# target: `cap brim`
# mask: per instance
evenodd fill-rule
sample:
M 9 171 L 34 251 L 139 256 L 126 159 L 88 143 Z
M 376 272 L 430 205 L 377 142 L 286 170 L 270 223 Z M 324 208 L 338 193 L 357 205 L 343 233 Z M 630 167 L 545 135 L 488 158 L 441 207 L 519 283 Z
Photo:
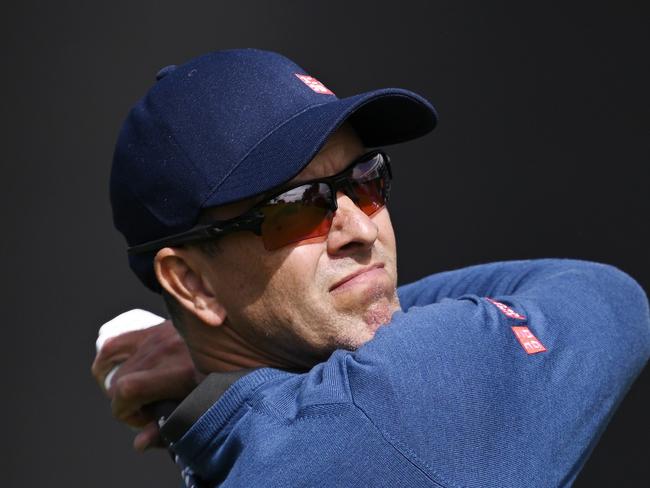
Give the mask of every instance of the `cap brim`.
M 433 106 L 424 98 L 410 91 L 401 89 L 382 89 L 314 106 L 294 116 L 269 134 L 248 153 L 225 180 L 215 189 L 201 207 L 206 208 L 233 202 L 265 192 L 292 179 L 309 163 L 334 131 L 347 120 L 355 129 L 366 147 L 386 146 L 418 138 L 430 132 L 436 125 L 437 115 Z

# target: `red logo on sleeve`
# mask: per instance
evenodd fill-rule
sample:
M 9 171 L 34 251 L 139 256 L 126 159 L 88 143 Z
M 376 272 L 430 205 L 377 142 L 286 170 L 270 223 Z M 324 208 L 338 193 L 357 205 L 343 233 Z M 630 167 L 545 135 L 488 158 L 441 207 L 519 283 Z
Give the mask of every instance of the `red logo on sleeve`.
M 331 95 L 335 94 L 331 91 L 315 78 L 311 77 L 312 76 L 303 75 L 295 73 L 295 74 L 301 81 L 315 92 L 320 94 Z
M 547 351 L 547 350 L 543 345 L 531 332 L 528 327 L 524 326 L 513 326 L 512 329 L 516 337 L 527 354 L 534 354 Z
M 504 304 L 488 297 L 485 298 L 494 305 L 505 315 L 510 318 L 521 320 L 526 320 L 526 317 L 518 313 L 511 308 Z

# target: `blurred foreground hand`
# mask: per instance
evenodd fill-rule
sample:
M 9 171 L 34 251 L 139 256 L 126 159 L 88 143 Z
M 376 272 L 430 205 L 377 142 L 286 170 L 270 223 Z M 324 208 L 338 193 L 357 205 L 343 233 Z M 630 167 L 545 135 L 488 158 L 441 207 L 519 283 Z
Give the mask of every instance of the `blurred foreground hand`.
M 91 369 L 94 377 L 99 385 L 111 400 L 112 412 L 116 419 L 133 427 L 142 429 L 135 438 L 133 444 L 134 448 L 141 451 L 149 447 L 162 446 L 158 430 L 157 420 L 151 411 L 151 404 L 165 400 L 181 401 L 196 387 L 200 380 L 200 375 L 195 369 L 187 346 L 168 319 L 157 325 L 138 330 L 125 332 L 102 341 L 98 340 L 98 350 Z

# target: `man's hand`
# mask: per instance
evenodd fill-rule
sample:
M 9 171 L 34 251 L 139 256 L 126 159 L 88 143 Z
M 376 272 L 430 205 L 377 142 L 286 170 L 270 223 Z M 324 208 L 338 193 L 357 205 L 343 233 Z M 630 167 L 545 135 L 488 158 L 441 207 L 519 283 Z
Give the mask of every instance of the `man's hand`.
M 142 330 L 125 333 L 107 340 L 96 356 L 92 366 L 92 373 L 99 385 L 111 400 L 113 415 L 119 420 L 131 426 L 142 429 L 135 438 L 133 444 L 135 449 L 142 450 L 155 445 L 160 445 L 157 422 L 147 407 L 153 403 L 163 400 L 182 400 L 195 388 L 200 378 L 195 368 L 186 345 L 169 320 L 158 325 Z M 119 367 L 112 378 L 108 391 L 104 386 L 105 378 L 117 364 Z

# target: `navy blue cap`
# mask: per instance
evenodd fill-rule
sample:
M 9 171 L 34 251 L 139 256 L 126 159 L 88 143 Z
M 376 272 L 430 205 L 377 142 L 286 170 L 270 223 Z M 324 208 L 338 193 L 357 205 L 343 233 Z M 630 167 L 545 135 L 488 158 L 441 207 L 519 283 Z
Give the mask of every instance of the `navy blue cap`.
M 381 89 L 341 99 L 290 60 L 276 53 L 251 49 L 211 52 L 179 66 L 169 66 L 157 72 L 157 81 L 143 98 L 133 107 L 124 123 L 116 145 L 111 176 L 110 192 L 114 223 L 131 246 L 183 231 L 195 225 L 202 209 L 234 202 L 264 192 L 293 178 L 308 164 L 332 133 L 346 120 L 354 127 L 366 147 L 384 146 L 420 137 L 433 129 L 437 119 L 433 106 L 423 97 L 404 89 Z M 152 264 L 154 253 L 129 256 L 130 266 L 148 288 L 159 291 Z

